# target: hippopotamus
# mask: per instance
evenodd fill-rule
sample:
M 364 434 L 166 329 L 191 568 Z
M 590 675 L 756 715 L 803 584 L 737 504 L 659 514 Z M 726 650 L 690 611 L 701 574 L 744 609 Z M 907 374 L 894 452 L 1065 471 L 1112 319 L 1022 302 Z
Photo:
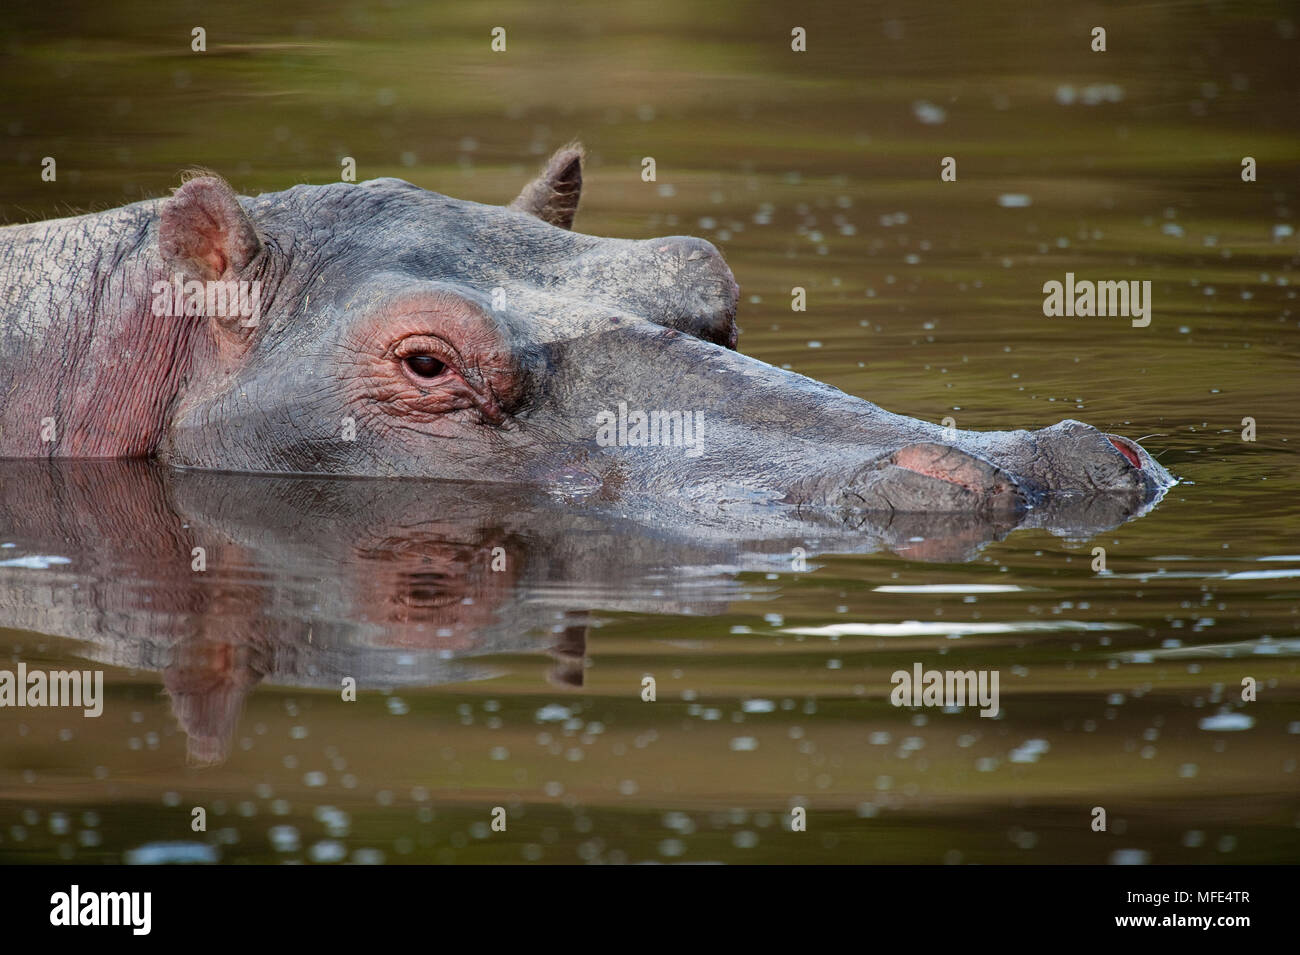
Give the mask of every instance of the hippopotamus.
M 582 183 L 584 150 L 573 144 L 557 151 L 537 177 L 504 207 L 457 200 L 394 178 L 312 185 L 251 197 L 238 195 L 221 177 L 200 170 L 170 195 L 104 212 L 0 228 L 0 273 L 6 277 L 0 333 L 0 457 L 154 457 L 176 468 L 341 476 L 428 478 L 549 487 L 575 501 L 633 502 L 664 510 L 791 509 L 853 524 L 876 512 L 1025 513 L 1060 495 L 1102 495 L 1121 502 L 1126 514 L 1148 508 L 1174 481 L 1135 441 L 1071 420 L 1038 430 L 966 432 L 894 414 L 868 401 L 740 353 L 736 320 L 739 286 L 717 247 L 686 235 L 634 241 L 573 232 Z

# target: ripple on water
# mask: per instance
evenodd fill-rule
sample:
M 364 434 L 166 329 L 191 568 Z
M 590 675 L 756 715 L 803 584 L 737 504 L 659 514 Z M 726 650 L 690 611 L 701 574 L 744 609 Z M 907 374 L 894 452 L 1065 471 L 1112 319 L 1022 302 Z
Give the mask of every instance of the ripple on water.
M 192 864 L 210 864 L 218 862 L 219 854 L 216 847 L 194 842 L 156 842 L 147 844 L 125 851 L 123 858 L 124 863 L 130 865 Z

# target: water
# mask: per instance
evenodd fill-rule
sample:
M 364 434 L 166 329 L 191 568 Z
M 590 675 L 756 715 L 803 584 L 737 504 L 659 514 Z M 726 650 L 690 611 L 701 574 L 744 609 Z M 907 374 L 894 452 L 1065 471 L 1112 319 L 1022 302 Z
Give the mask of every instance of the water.
M 810 49 L 790 52 L 791 14 L 759 5 L 666 3 L 619 13 L 599 4 L 442 10 L 415 4 L 228 6 L 158 20 L 143 7 L 73 3 L 13 12 L 2 29 L 10 70 L 0 202 L 12 222 L 162 195 L 186 165 L 207 164 L 248 194 L 337 178 L 341 156 L 357 158 L 359 179 L 392 174 L 461 198 L 505 203 L 554 147 L 581 137 L 591 153 L 578 228 L 619 237 L 700 234 L 720 245 L 743 287 L 741 349 L 905 413 L 966 428 L 1040 427 L 1070 416 L 1144 441 L 1182 481 L 1150 515 L 1082 540 L 1023 529 L 999 538 L 939 527 L 869 552 L 826 537 L 679 536 L 614 517 L 571 514 L 544 496 L 442 487 L 418 497 L 365 484 L 175 474 L 147 465 L 0 466 L 0 668 L 101 668 L 107 700 L 97 720 L 66 709 L 5 710 L 0 721 L 0 861 L 423 861 L 1284 862 L 1300 858 L 1297 426 L 1295 23 L 1282 5 L 1158 4 L 1101 10 L 1111 49 L 1089 52 L 1090 18 L 1007 3 L 960 10 L 926 2 L 882 18 L 847 3 L 799 13 Z M 1000 717 L 890 705 L 891 674 L 914 666 L 999 671 Z M 1152 281 L 1153 321 L 1043 317 L 1042 284 L 1065 277 Z M 490 53 L 488 28 L 507 25 L 508 52 Z M 208 53 L 189 52 L 192 26 L 208 30 Z M 57 183 L 38 180 L 45 155 L 58 159 Z M 957 182 L 939 181 L 943 156 L 957 159 Z M 808 311 L 791 312 L 791 287 L 807 289 Z M 1240 180 L 1243 156 L 1258 161 L 1258 182 Z M 657 182 L 640 180 L 643 157 L 656 158 Z M 806 810 L 807 832 L 790 831 L 793 808 Z

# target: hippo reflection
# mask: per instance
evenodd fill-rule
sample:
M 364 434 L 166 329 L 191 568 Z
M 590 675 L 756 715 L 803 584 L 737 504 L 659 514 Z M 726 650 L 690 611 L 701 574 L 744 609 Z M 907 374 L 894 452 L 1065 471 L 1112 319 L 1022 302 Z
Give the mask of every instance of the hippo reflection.
M 850 528 L 881 512 L 969 512 L 1014 515 L 1051 506 L 1053 496 L 1106 493 L 1132 514 L 1152 504 L 1172 482 L 1171 476 L 1136 443 L 1071 420 L 1034 432 L 961 432 L 889 413 L 873 404 L 737 353 L 737 283 L 716 249 L 704 240 L 678 236 L 634 242 L 571 232 L 582 181 L 582 149 L 568 146 L 507 208 L 458 201 L 395 179 L 307 186 L 248 199 L 211 174 L 192 177 L 171 196 L 97 214 L 0 229 L 0 272 L 6 277 L 0 348 L 0 457 L 155 457 L 179 467 L 230 471 L 454 479 L 563 489 L 572 501 L 620 502 L 669 514 L 760 508 L 817 512 Z
M 354 678 L 359 694 L 469 680 L 493 675 L 489 655 L 546 650 L 555 660 L 550 679 L 561 686 L 581 686 L 588 628 L 599 611 L 722 614 L 743 594 L 736 575 L 744 571 L 789 571 L 793 553 L 893 551 L 912 560 L 963 560 L 1032 517 L 1059 534 L 1084 535 L 1115 525 L 1128 516 L 1112 496 L 1100 495 L 1033 511 L 1018 521 L 1004 515 L 863 515 L 848 529 L 835 518 L 713 522 L 667 527 L 627 519 L 614 508 L 574 510 L 565 496 L 484 484 L 245 475 L 175 470 L 147 461 L 9 461 L 0 469 L 0 626 L 81 640 L 83 654 L 109 665 L 159 672 L 197 763 L 224 759 L 245 697 L 259 682 L 340 692 L 343 678 Z

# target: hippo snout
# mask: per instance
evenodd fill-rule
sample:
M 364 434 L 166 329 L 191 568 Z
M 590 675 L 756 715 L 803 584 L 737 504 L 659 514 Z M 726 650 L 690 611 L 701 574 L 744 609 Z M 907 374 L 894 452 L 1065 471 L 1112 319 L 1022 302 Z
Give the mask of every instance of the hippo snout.
M 951 513 L 1010 515 L 1058 505 L 1063 501 L 1105 498 L 1117 513 L 1130 514 L 1157 501 L 1174 480 L 1139 444 L 1125 437 L 1106 433 L 1081 422 L 1069 420 L 1040 431 L 932 433 L 919 441 L 906 442 L 849 470 L 836 469 L 794 482 L 786 501 L 798 504 L 819 504 L 840 510 L 852 524 L 851 515 L 870 512 Z
M 1118 435 L 1104 434 L 1108 442 L 1120 453 L 1135 472 L 1140 476 L 1143 489 L 1151 496 L 1157 495 L 1177 483 L 1176 479 L 1148 452 L 1136 442 Z
M 1175 483 L 1174 478 L 1138 443 L 1123 436 L 1107 433 L 1077 420 L 1067 419 L 1054 426 L 1031 433 L 1033 458 L 1019 468 L 1036 489 L 1048 493 L 1072 492 L 1079 493 L 1105 492 L 1134 495 L 1145 501 L 1154 499 Z

